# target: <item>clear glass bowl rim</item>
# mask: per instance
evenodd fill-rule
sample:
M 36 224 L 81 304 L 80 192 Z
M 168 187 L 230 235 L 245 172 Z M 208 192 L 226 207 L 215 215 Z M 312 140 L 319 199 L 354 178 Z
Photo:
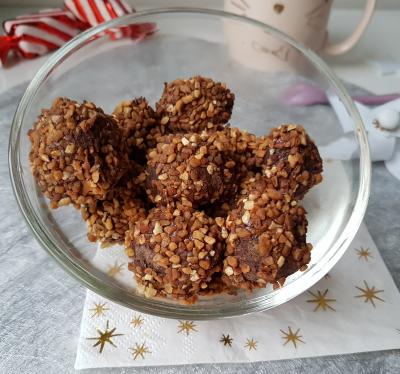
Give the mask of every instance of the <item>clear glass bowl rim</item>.
M 223 11 L 197 8 L 164 8 L 134 13 L 109 21 L 80 34 L 56 51 L 43 65 L 36 74 L 27 88 L 16 110 L 12 123 L 9 144 L 9 166 L 11 182 L 14 194 L 24 218 L 39 244 L 56 260 L 65 271 L 87 288 L 112 301 L 136 311 L 162 317 L 178 319 L 205 320 L 230 317 L 268 310 L 285 302 L 302 293 L 318 281 L 332 268 L 345 252 L 356 234 L 364 216 L 370 192 L 371 164 L 369 148 L 366 132 L 359 112 L 344 86 L 322 59 L 311 50 L 278 30 L 259 21 Z M 26 111 L 40 86 L 56 66 L 95 35 L 109 28 L 122 26 L 127 23 L 141 22 L 143 18 L 161 15 L 163 14 L 196 15 L 208 16 L 242 22 L 264 30 L 269 34 L 288 43 L 303 54 L 312 64 L 329 82 L 333 86 L 353 121 L 354 131 L 360 145 L 359 165 L 360 169 L 359 180 L 359 187 L 354 207 L 349 220 L 339 237 L 326 254 L 323 259 L 298 280 L 276 291 L 241 302 L 229 302 L 221 306 L 196 308 L 196 304 L 190 307 L 179 304 L 170 304 L 157 299 L 147 299 L 142 296 L 131 293 L 118 287 L 108 287 L 102 280 L 79 265 L 72 256 L 56 246 L 51 239 L 51 234 L 46 227 L 43 227 L 27 195 L 21 171 L 19 151 L 22 122 Z

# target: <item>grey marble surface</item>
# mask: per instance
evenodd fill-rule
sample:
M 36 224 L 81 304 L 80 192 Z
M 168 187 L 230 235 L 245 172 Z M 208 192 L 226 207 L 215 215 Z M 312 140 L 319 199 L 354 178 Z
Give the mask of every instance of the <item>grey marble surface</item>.
M 18 373 L 72 373 L 76 350 L 85 291 L 76 281 L 67 276 L 49 256 L 39 247 L 23 220 L 13 196 L 8 176 L 7 149 L 10 123 L 18 101 L 26 86 L 19 86 L 0 96 L 0 230 L 2 237 L 0 244 L 0 372 L 9 374 Z M 290 360 L 249 364 L 195 365 L 176 367 L 160 367 L 90 370 L 84 371 L 90 373 L 206 373 L 287 373 L 400 373 L 400 350 L 389 351 L 316 358 Z M 400 286 L 400 182 L 393 178 L 380 162 L 373 166 L 373 180 L 371 198 L 365 221 L 398 287 Z

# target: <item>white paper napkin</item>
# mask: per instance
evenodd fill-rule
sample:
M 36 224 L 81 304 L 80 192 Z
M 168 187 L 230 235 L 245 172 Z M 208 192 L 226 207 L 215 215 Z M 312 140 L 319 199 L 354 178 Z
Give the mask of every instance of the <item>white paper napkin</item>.
M 400 295 L 365 226 L 362 227 L 347 252 L 330 273 L 309 290 L 288 303 L 269 311 L 248 316 L 216 321 L 180 321 L 154 317 L 129 310 L 88 291 L 83 311 L 83 315 L 75 367 L 77 369 L 105 367 L 168 365 L 202 363 L 262 361 L 400 348 Z M 98 250 L 94 262 L 120 282 L 131 282 L 132 275 L 127 269 L 126 259 L 120 247 Z

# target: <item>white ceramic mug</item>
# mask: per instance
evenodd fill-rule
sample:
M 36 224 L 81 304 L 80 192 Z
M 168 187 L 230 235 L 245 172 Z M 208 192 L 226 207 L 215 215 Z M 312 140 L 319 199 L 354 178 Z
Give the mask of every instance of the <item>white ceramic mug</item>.
M 371 18 L 377 0 L 366 0 L 366 5 L 363 17 L 351 35 L 343 41 L 336 44 L 329 42 L 327 26 L 333 0 L 225 0 L 225 10 L 261 21 L 283 32 L 319 53 L 323 52 L 328 54 L 335 55 L 344 53 L 351 49 L 361 37 Z M 299 55 L 288 45 L 279 44 L 276 39 L 271 37 L 249 25 L 225 25 L 225 31 L 234 57 L 249 64 L 253 67 L 262 69 L 279 68 L 286 69 L 295 66 Z

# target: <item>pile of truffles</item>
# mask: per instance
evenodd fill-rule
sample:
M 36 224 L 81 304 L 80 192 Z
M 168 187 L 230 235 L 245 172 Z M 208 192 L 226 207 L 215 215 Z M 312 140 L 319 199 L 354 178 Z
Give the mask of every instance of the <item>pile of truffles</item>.
M 269 135 L 259 137 L 229 126 L 235 96 L 225 85 L 203 77 L 197 76 L 186 80 L 179 79 L 165 85 L 163 93 L 154 111 L 144 97 L 119 103 L 110 116 L 90 102 L 78 103 L 65 97 L 56 99 L 50 109 L 44 109 L 28 135 L 32 144 L 29 156 L 33 175 L 44 195 L 50 199 L 50 207 L 56 208 L 70 204 L 81 210 L 83 219 L 87 222 L 89 240 L 103 245 L 124 244 L 129 261 L 129 269 L 134 272 L 139 289 L 146 297 L 169 296 L 191 304 L 200 296 L 243 289 L 250 290 L 271 284 L 280 288 L 288 276 L 299 270 L 304 270 L 309 262 L 312 246 L 306 241 L 307 223 L 306 213 L 300 202 L 310 188 L 322 181 L 322 161 L 315 145 L 300 125 L 288 124 L 273 129 Z

